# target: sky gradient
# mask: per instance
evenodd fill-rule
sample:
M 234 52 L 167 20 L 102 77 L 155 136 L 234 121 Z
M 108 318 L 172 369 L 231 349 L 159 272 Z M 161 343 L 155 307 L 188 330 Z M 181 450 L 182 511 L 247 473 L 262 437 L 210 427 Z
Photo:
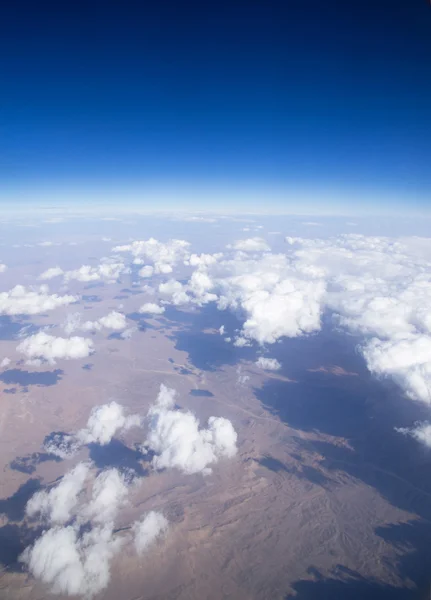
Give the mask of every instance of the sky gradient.
M 0 28 L 0 73 L 3 87 L 0 103 L 0 200 L 4 203 L 82 202 L 126 201 L 151 208 L 155 198 L 158 207 L 213 209 L 258 207 L 263 198 L 272 210 L 303 212 L 431 211 L 431 6 L 425 1 L 378 0 L 355 3 L 306 1 L 150 2 L 18 2 L 4 6 Z

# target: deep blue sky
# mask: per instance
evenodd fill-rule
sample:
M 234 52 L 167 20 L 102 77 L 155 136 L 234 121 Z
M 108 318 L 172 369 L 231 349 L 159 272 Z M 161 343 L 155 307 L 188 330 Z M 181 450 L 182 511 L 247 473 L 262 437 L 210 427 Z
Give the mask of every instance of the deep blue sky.
M 393 202 L 431 203 L 431 5 L 425 0 L 371 0 L 349 2 L 316 0 L 171 1 L 112 2 L 95 0 L 51 2 L 15 0 L 3 3 L 0 18 L 0 196 L 4 201 L 25 190 L 24 198 L 40 198 L 48 190 L 138 189 L 142 185 L 186 187 L 192 183 L 213 190 L 218 186 L 303 191 L 324 202 L 340 192 L 347 202 Z

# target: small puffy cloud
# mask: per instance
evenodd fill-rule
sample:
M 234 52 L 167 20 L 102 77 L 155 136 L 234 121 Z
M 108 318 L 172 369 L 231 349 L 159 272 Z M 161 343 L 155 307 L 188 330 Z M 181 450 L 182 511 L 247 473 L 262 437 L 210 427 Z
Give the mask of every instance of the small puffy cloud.
M 187 287 L 188 291 L 192 293 L 198 304 L 205 304 L 209 302 L 217 300 L 217 295 L 211 292 L 215 286 L 214 282 L 208 274 L 202 270 L 196 270 L 190 278 Z
M 140 426 L 141 422 L 139 415 L 131 415 L 127 416 L 123 406 L 114 401 L 108 404 L 97 406 L 93 408 L 85 428 L 80 430 L 77 434 L 77 438 L 81 443 L 86 444 L 95 442 L 102 445 L 108 444 L 119 430 L 126 430 L 134 426 Z
M 105 328 L 117 331 L 121 331 L 127 327 L 127 321 L 125 315 L 117 311 L 112 311 L 107 315 L 94 322 L 86 322 L 81 326 L 85 330 L 89 330 Z
M 189 265 L 195 267 L 206 267 L 214 264 L 224 256 L 220 253 L 215 254 L 202 254 L 198 255 L 193 253 L 188 260 L 184 261 L 186 265 Z
M 155 272 L 159 274 L 168 274 L 172 273 L 173 269 L 173 268 L 170 264 L 162 263 L 156 263 L 155 268 Z
M 165 312 L 165 308 L 158 305 L 159 304 L 153 303 L 146 303 L 139 308 L 139 313 L 149 314 L 160 315 L 158 314 L 163 314 Z
M 245 252 L 266 252 L 272 250 L 263 238 L 255 237 L 243 240 L 239 240 L 234 243 L 231 247 L 235 250 Z
M 140 555 L 157 539 L 165 535 L 168 528 L 168 520 L 159 512 L 151 511 L 141 519 L 133 524 L 132 529 L 134 536 L 134 542 L 137 553 Z
M 156 453 L 152 461 L 155 469 L 172 468 L 177 468 L 188 474 L 200 472 L 206 474 L 211 472 L 209 465 L 216 463 L 221 457 L 233 457 L 237 451 L 237 434 L 229 420 L 219 417 L 209 417 L 207 428 L 201 428 L 198 420 L 193 413 L 175 410 L 175 390 L 162 385 L 156 402 L 149 411 L 149 430 L 145 444 L 145 447 L 150 449 Z
M 18 285 L 9 291 L 0 293 L 0 314 L 13 315 L 27 314 L 32 315 L 41 313 L 76 302 L 78 297 L 70 295 L 49 294 L 48 286 L 44 285 L 37 289 L 26 289 L 23 285 Z
M 84 358 L 90 355 L 94 350 L 92 339 L 75 336 L 68 338 L 58 337 L 50 335 L 42 331 L 24 339 L 17 347 L 17 351 L 25 355 L 29 360 L 42 359 L 54 365 L 57 359 L 75 359 Z
M 5 272 L 7 268 L 6 264 L 2 263 L 0 263 L 0 273 L 1 273 Z
M 56 277 L 64 275 L 64 271 L 58 266 L 54 267 L 52 267 L 43 272 L 39 277 L 39 279 L 44 280 L 49 280 Z
M 121 431 L 125 431 L 134 426 L 139 427 L 142 421 L 141 417 L 137 414 L 127 415 L 123 406 L 114 401 L 107 404 L 93 407 L 86 425 L 75 434 L 70 434 L 58 433 L 46 439 L 43 447 L 45 451 L 64 459 L 73 457 L 80 449 L 84 444 L 96 443 L 100 445 L 105 445 L 109 443 L 115 435 Z
M 125 502 L 128 492 L 126 481 L 123 475 L 116 468 L 112 468 L 100 473 L 94 481 L 91 500 L 85 508 L 85 513 L 86 517 L 91 519 L 94 523 L 101 524 L 113 522 L 121 505 Z
M 141 278 L 151 278 L 154 272 L 154 268 L 152 266 L 148 265 L 146 265 L 141 268 L 138 273 Z
M 173 304 L 177 306 L 183 305 L 189 303 L 191 299 L 187 292 L 187 288 L 180 282 L 171 278 L 169 281 L 160 284 L 158 289 L 160 294 L 166 299 L 168 299 Z
M 255 364 L 260 368 L 266 370 L 275 371 L 280 369 L 282 365 L 281 364 L 278 360 L 273 358 L 259 357 Z
M 122 339 L 126 340 L 131 338 L 134 333 L 138 330 L 136 327 L 130 327 L 122 331 L 120 335 Z
M 69 335 L 75 330 L 90 331 L 99 331 L 104 328 L 120 331 L 127 327 L 127 321 L 125 315 L 117 311 L 112 311 L 105 316 L 95 321 L 87 321 L 83 323 L 81 321 L 81 317 L 80 313 L 73 313 L 68 315 L 65 323 L 63 326 L 64 331 Z
M 12 361 L 7 357 L 4 357 L 0 363 L 0 368 L 6 368 L 10 365 Z
M 82 491 L 84 484 L 89 472 L 89 465 L 85 463 L 80 463 L 64 476 L 59 484 L 47 491 L 38 491 L 31 497 L 26 506 L 26 514 L 31 517 L 39 514 L 53 524 L 65 524 L 72 516 L 72 512 L 78 502 L 79 495 Z

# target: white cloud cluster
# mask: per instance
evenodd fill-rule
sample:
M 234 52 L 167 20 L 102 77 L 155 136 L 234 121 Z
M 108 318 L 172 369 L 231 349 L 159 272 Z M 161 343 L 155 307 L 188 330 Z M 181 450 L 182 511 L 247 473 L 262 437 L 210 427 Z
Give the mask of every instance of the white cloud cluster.
M 151 511 L 133 524 L 130 533 L 115 530 L 115 521 L 120 508 L 126 504 L 131 480 L 115 468 L 104 470 L 94 478 L 90 462 L 78 464 L 55 485 L 46 490 L 37 491 L 26 505 L 26 515 L 30 518 L 40 515 L 43 522 L 51 526 L 19 557 L 33 575 L 51 587 L 52 592 L 70 595 L 82 595 L 90 598 L 105 589 L 110 579 L 110 567 L 112 560 L 132 535 L 137 553 L 141 555 L 153 543 L 165 535 L 168 528 L 168 521 L 160 512 Z M 175 391 L 162 385 L 157 400 L 148 412 L 149 430 L 145 448 L 155 452 L 152 462 L 156 469 L 174 467 L 186 473 L 211 473 L 210 466 L 223 457 L 233 457 L 236 452 L 237 435 L 230 421 L 219 417 L 210 417 L 207 429 L 199 428 L 199 422 L 193 414 L 175 409 Z M 84 443 L 95 442 L 106 445 L 118 430 L 142 424 L 138 414 L 126 417 L 122 406 L 112 403 L 93 408 L 86 427 L 73 436 L 60 434 L 45 445 L 45 449 L 55 453 L 57 445 L 60 456 L 69 456 Z
M 92 496 L 90 502 L 84 507 L 83 514 L 91 521 L 100 525 L 113 522 L 120 507 L 125 502 L 128 492 L 127 484 L 124 476 L 116 468 L 112 468 L 100 473 L 94 482 L 92 492 Z
M 244 316 L 243 328 L 236 341 L 237 345 L 247 345 L 251 339 L 263 344 L 274 342 L 282 336 L 294 337 L 319 330 L 323 298 L 325 291 L 325 281 L 320 272 L 300 271 L 286 255 L 269 253 L 251 257 L 244 253 L 236 253 L 233 258 L 219 259 L 200 262 L 186 284 L 172 279 L 159 285 L 158 292 L 165 302 L 180 306 L 192 303 L 200 305 L 215 301 L 221 311 L 228 308 Z
M 124 407 L 112 400 L 110 403 L 94 407 L 92 410 L 86 426 L 77 433 L 77 438 L 82 444 L 97 443 L 101 445 L 105 445 L 109 443 L 117 432 L 126 430 L 132 427 L 141 425 L 141 417 L 138 415 L 126 415 Z
M 123 262 L 113 258 L 103 258 L 100 264 L 96 266 L 87 265 L 83 265 L 77 269 L 65 271 L 59 266 L 49 268 L 40 275 L 38 279 L 45 280 L 49 280 L 63 275 L 65 282 L 76 280 L 82 282 L 105 281 L 108 283 L 113 283 L 119 279 L 121 275 L 129 272 L 129 269 L 125 266 Z
M 70 520 L 74 510 L 78 502 L 78 498 L 83 489 L 84 484 L 89 473 L 90 465 L 86 463 L 79 463 L 63 477 L 59 484 L 53 487 L 48 491 L 38 491 L 31 497 L 26 506 L 26 514 L 31 517 L 39 514 L 51 524 L 63 524 Z
M 281 337 L 294 337 L 319 330 L 323 296 L 325 292 L 325 281 L 317 274 L 305 274 L 296 268 L 285 255 L 269 253 L 257 258 L 238 257 L 224 261 L 207 274 L 212 282 L 219 309 L 229 308 L 244 315 L 244 322 L 240 337 L 244 340 L 254 340 L 262 344 L 274 342 Z
M 275 371 L 280 369 L 282 365 L 281 364 L 277 359 L 264 357 L 259 357 L 255 364 L 258 367 L 265 370 Z
M 0 368 L 6 368 L 10 365 L 12 361 L 7 357 L 6 357 L 2 359 L 0 363 Z
M 110 403 L 93 407 L 87 422 L 86 426 L 74 434 L 57 434 L 44 443 L 44 450 L 49 453 L 58 456 L 63 459 L 68 459 L 73 457 L 80 449 L 84 444 L 95 443 L 102 445 L 109 444 L 115 435 L 120 432 L 125 431 L 133 427 L 139 427 L 142 423 L 142 419 L 138 414 L 127 415 L 123 406 L 112 400 Z
M 89 476 L 89 464 L 80 463 L 62 478 L 59 484 L 48 491 L 38 491 L 28 502 L 26 508 L 27 515 L 32 517 L 39 512 L 53 526 L 42 534 L 33 545 L 27 548 L 20 558 L 34 576 L 50 586 L 53 593 L 91 597 L 106 588 L 110 579 L 110 565 L 114 557 L 127 540 L 125 536 L 120 536 L 114 533 L 114 522 L 119 509 L 124 502 L 128 492 L 127 482 L 122 474 L 114 468 L 101 472 L 93 482 L 91 499 L 87 502 L 83 498 L 84 483 Z
M 110 559 L 119 549 L 119 543 L 113 543 L 111 532 L 104 531 L 97 529 L 87 533 L 81 539 L 75 527 L 69 526 L 65 527 L 57 527 L 47 530 L 35 543 L 32 547 L 27 548 L 21 557 L 22 562 L 26 564 L 34 577 L 51 586 L 52 593 L 91 597 L 106 587 L 110 579 L 109 568 Z M 96 535 L 99 541 L 96 543 Z
M 431 239 L 411 238 L 395 239 L 357 235 L 345 235 L 328 240 L 314 240 L 288 239 L 289 244 L 293 247 L 293 255 L 301 269 L 319 269 L 327 281 L 327 292 L 324 299 L 326 309 L 332 312 L 337 324 L 364 337 L 362 351 L 370 371 L 382 377 L 391 377 L 411 399 L 431 403 L 431 362 L 428 358 L 431 345 L 431 313 L 428 307 L 431 301 Z
M 158 290 L 161 296 L 166 300 L 177 306 L 188 304 L 192 299 L 187 292 L 187 287 L 180 282 L 173 279 L 171 279 L 166 282 L 159 284 Z
M 84 358 L 90 355 L 94 350 L 94 346 L 91 339 L 77 336 L 67 338 L 52 336 L 42 331 L 24 339 L 16 348 L 18 352 L 24 354 L 30 361 L 44 360 L 54 365 L 57 359 L 75 359 Z
M 7 268 L 6 264 L 2 263 L 0 263 L 0 273 L 1 273 L 5 272 Z
M 127 326 L 127 321 L 125 315 L 117 311 L 111 311 L 111 312 L 95 321 L 89 321 L 81 322 L 81 315 L 78 313 L 69 314 L 63 327 L 67 335 L 70 335 L 74 330 L 91 331 L 99 331 L 104 328 L 116 331 L 124 330 Z
M 28 289 L 21 285 L 18 285 L 9 291 L 0 293 L 0 314 L 9 315 L 17 315 L 24 314 L 33 315 L 43 313 L 50 310 L 76 302 L 78 297 L 71 295 L 67 295 L 49 294 L 49 290 L 47 286 L 43 285 L 36 289 Z
M 206 267 L 214 264 L 223 257 L 223 253 L 209 254 L 205 254 L 203 253 L 199 255 L 197 254 L 191 254 L 189 259 L 184 261 L 184 264 L 189 265 L 193 267 Z
M 164 313 L 165 312 L 165 308 L 155 303 L 146 303 L 139 308 L 139 313 L 148 314 L 159 315 Z
M 64 280 L 67 282 L 72 280 L 76 280 L 82 282 L 103 281 L 109 283 L 114 283 L 124 274 L 128 273 L 130 271 L 123 262 L 114 259 L 104 258 L 98 266 L 82 265 L 79 269 L 68 271 L 64 273 Z
M 237 434 L 229 420 L 219 417 L 209 417 L 207 428 L 200 428 L 198 419 L 190 412 L 185 412 L 175 409 L 175 390 L 168 388 L 162 384 L 156 402 L 149 410 L 149 430 L 144 446 L 156 453 L 153 459 L 153 465 L 156 469 L 171 468 L 177 468 L 188 474 L 201 472 L 207 474 L 211 472 L 210 466 L 223 457 L 233 457 L 237 451 Z
M 331 315 L 335 325 L 362 337 L 362 351 L 370 371 L 382 377 L 392 377 L 411 399 L 431 403 L 431 361 L 429 349 L 431 340 L 431 239 L 413 237 L 396 239 L 348 234 L 326 239 L 286 238 L 286 253 L 273 254 L 260 238 L 238 241 L 230 247 L 234 254 L 210 260 L 189 257 L 188 264 L 196 268 L 186 283 L 171 279 L 160 284 L 158 290 L 163 302 L 178 305 L 216 303 L 220 310 L 230 309 L 243 319 L 243 327 L 232 342 L 237 346 L 246 345 L 253 341 L 263 344 L 273 343 L 282 337 L 295 337 L 319 331 L 323 312 Z
M 165 243 L 159 241 L 153 238 L 146 240 L 134 241 L 130 244 L 113 247 L 113 252 L 130 252 L 135 259 L 145 259 L 153 264 L 144 266 L 140 271 L 141 276 L 146 277 L 152 276 L 153 271 L 157 274 L 167 274 L 171 273 L 175 265 L 189 257 L 189 243 L 183 240 L 173 239 Z M 148 267 L 153 268 L 152 272 Z

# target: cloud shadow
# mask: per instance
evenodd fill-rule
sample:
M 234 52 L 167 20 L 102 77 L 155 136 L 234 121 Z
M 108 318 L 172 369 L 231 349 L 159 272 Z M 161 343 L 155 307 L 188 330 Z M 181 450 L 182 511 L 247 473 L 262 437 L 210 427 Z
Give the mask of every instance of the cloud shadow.
M 13 384 L 17 384 L 21 386 L 37 385 L 40 386 L 51 386 L 57 384 L 62 378 L 64 371 L 60 369 L 52 370 L 54 371 L 33 372 L 17 369 L 10 369 L 0 374 L 0 381 L 8 385 Z
M 301 580 L 293 583 L 294 594 L 289 594 L 285 596 L 285 600 L 295 599 L 296 600 L 348 600 L 418 600 L 427 596 L 418 595 L 418 591 L 408 588 L 382 584 L 377 581 L 369 580 L 364 578 L 359 574 L 339 564 L 334 570 L 330 577 L 325 577 L 320 574 L 318 570 L 313 568 L 309 569 L 310 574 L 314 575 L 314 579 Z
M 170 324 L 175 323 L 181 326 L 173 330 L 168 337 L 174 341 L 176 350 L 187 351 L 189 362 L 199 370 L 214 371 L 225 365 L 233 365 L 242 360 L 252 361 L 256 359 L 257 350 L 255 346 L 237 348 L 230 342 L 226 342 L 217 330 L 224 324 L 227 331 L 232 334 L 241 328 L 241 324 L 236 317 L 229 311 L 219 311 L 213 304 L 203 306 L 201 310 L 191 311 L 181 311 L 172 307 L 167 307 L 163 316 Z
M 188 393 L 192 396 L 197 397 L 214 397 L 214 394 L 208 390 L 202 389 L 193 389 Z
M 5 315 L 0 317 L 0 340 L 14 340 L 24 336 L 29 336 L 34 334 L 38 332 L 40 328 L 30 323 L 22 323 L 15 320 L 9 316 Z M 25 318 L 24 314 L 22 318 Z
M 288 382 L 269 377 L 261 388 L 255 390 L 256 396 L 265 408 L 302 435 L 292 436 L 298 447 L 321 457 L 320 466 L 325 474 L 343 472 L 373 488 L 393 506 L 416 515 L 425 522 L 431 522 L 431 451 L 410 437 L 396 432 L 395 427 L 411 427 L 415 422 L 429 419 L 429 407 L 409 401 L 390 380 L 380 381 L 368 374 L 362 357 L 356 350 L 357 339 L 350 336 L 342 340 L 335 334 L 331 339 L 323 332 L 323 339 L 309 338 L 293 345 L 296 351 L 291 363 L 296 382 Z M 396 590 L 360 580 L 339 581 L 331 578 L 317 582 L 303 581 L 298 586 L 299 598 L 361 597 L 355 593 L 374 593 L 374 598 L 397 597 Z M 402 567 L 402 575 L 420 585 L 423 577 L 430 571 L 431 561 L 427 547 L 431 544 L 431 530 L 425 526 L 417 536 L 411 536 L 410 552 L 414 551 L 417 568 L 406 560 Z M 302 432 L 330 435 L 346 440 L 346 444 L 334 444 L 329 441 L 307 438 Z M 313 369 L 320 365 L 338 365 L 346 372 L 357 372 L 359 376 L 339 376 L 340 371 L 317 372 Z M 289 365 L 289 358 L 283 358 L 282 347 L 286 347 L 288 356 L 293 356 L 289 341 L 277 348 L 278 359 Z M 282 469 L 280 465 L 271 461 L 264 466 Z M 404 529 L 398 529 L 398 534 L 401 540 Z
M 28 474 L 33 474 L 36 470 L 38 465 L 44 462 L 52 461 L 57 462 L 61 462 L 61 458 L 55 455 L 48 453 L 35 452 L 35 453 L 17 457 L 9 463 L 10 469 L 20 472 Z
M 113 438 L 111 442 L 105 445 L 100 445 L 96 443 L 91 443 L 87 445 L 90 459 L 94 462 L 97 468 L 102 469 L 110 467 L 115 467 L 121 470 L 132 471 L 136 476 L 143 477 L 147 475 L 148 471 L 143 467 L 142 462 L 148 461 L 150 457 L 142 453 L 138 448 L 132 449 L 127 446 L 120 440 Z
M 21 521 L 25 514 L 25 506 L 32 495 L 42 487 L 39 479 L 35 478 L 32 478 L 27 480 L 24 484 L 22 484 L 14 494 L 8 498 L 0 499 L 0 514 L 4 514 L 8 519 L 10 521 Z

